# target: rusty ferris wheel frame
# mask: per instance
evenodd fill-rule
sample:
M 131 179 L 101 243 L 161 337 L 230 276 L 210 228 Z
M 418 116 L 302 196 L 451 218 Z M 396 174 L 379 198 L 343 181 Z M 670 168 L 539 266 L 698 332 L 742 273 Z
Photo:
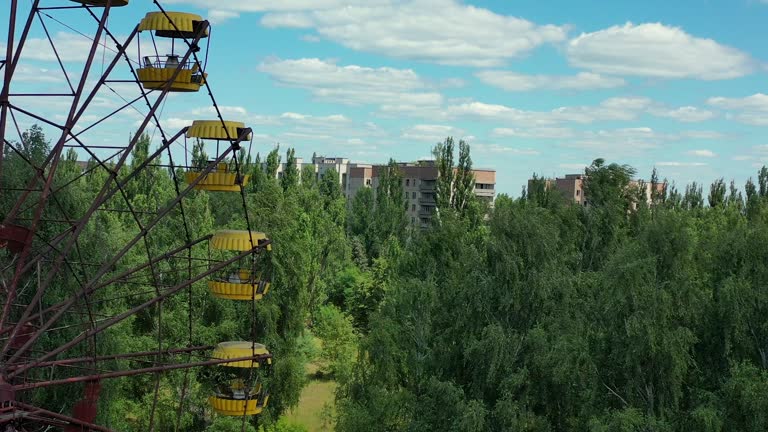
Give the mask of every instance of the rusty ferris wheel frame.
M 148 430 L 153 430 L 160 373 L 245 360 L 262 360 L 270 354 L 232 359 L 212 359 L 204 354 L 214 347 L 192 345 L 191 285 L 269 246 L 268 240 L 221 262 L 207 263 L 202 272 L 192 273 L 192 249 L 208 241 L 211 235 L 193 238 L 185 216 L 183 200 L 209 172 L 231 155 L 239 178 L 241 166 L 237 152 L 252 132 L 247 128 L 238 131 L 239 136 L 228 136 L 230 144 L 186 186 L 177 180 L 171 149 L 185 134 L 187 127 L 171 135 L 162 127 L 159 112 L 184 64 L 195 62 L 204 72 L 206 64 L 199 59 L 200 43 L 209 31 L 209 22 L 203 21 L 193 36 L 184 38 L 183 58 L 167 83 L 154 90 L 143 89 L 128 50 L 140 31 L 138 24 L 124 41 L 118 40 L 108 27 L 108 17 L 125 0 L 102 0 L 103 6 L 75 5 L 45 6 L 46 0 L 32 0 L 27 18 L 19 16 L 19 0 L 10 0 L 7 46 L 0 63 L 3 85 L 0 94 L 0 194 L 15 193 L 15 201 L 0 222 L 0 242 L 11 262 L 0 264 L 2 277 L 0 328 L 0 428 L 4 430 L 30 430 L 39 424 L 73 430 L 110 431 L 107 427 L 94 424 L 101 380 L 152 373 L 156 379 Z M 158 325 L 158 350 L 98 355 L 93 348 L 89 356 L 71 356 L 74 348 L 94 343 L 97 335 L 149 308 L 157 307 L 162 320 L 162 301 L 187 290 L 189 294 L 189 344 L 184 347 L 163 347 L 162 335 Z M 79 238 L 96 213 L 114 211 L 103 207 L 115 197 L 122 197 L 139 231 L 110 257 L 99 263 L 89 263 L 95 271 L 88 270 L 81 259 Z M 34 24 L 41 26 L 70 92 L 44 93 L 14 92 L 14 81 Z M 57 196 L 75 181 L 59 186 L 54 183 L 64 150 L 72 147 L 86 153 L 94 163 L 82 171 L 77 178 L 103 170 L 108 176 L 89 208 L 81 215 L 67 215 Z M 82 72 L 69 74 L 55 42 L 45 23 L 56 13 L 86 13 L 96 24 Z M 169 172 L 174 176 L 175 198 L 143 220 L 127 199 L 123 188 L 152 166 L 157 166 L 163 154 L 168 156 Z M 91 309 L 94 295 L 148 271 L 154 292 L 133 308 L 95 321 Z M 137 103 L 147 108 L 139 126 L 126 146 L 107 146 L 87 141 L 87 132 L 129 109 L 134 110 Z M 25 158 L 12 139 L 15 133 L 20 141 L 24 140 L 17 118 L 23 116 L 59 132 L 42 164 Z M 83 386 L 83 396 L 71 414 L 30 403 L 30 393 L 42 387 Z M 147 238 L 153 228 L 175 211 L 181 213 L 184 224 L 183 243 L 160 255 L 152 255 Z M 84 121 L 97 94 L 114 83 L 136 83 L 140 95 L 111 111 Z M 72 314 L 88 316 L 77 335 L 53 349 L 37 350 L 40 340 L 60 322 Z M 23 159 L 34 173 L 23 188 L 13 189 L 2 184 L 5 156 L 12 153 Z M 161 146 L 135 167 L 126 163 L 142 134 L 151 124 L 161 136 Z M 62 122 L 24 106 L 25 99 L 71 98 Z M 167 287 L 158 283 L 157 265 L 173 260 L 186 261 L 188 274 L 180 282 Z M 62 272 L 78 279 L 78 289 L 63 300 L 47 301 L 52 285 Z M 143 243 L 147 260 L 123 271 L 114 271 L 121 259 Z M 44 216 L 50 208 L 57 208 L 65 219 L 55 221 L 61 232 L 46 236 L 40 234 L 41 227 L 53 224 Z M 111 58 L 98 74 L 95 66 L 98 51 L 108 44 L 113 45 Z M 115 360 L 140 360 L 146 367 L 115 368 Z M 225 123 L 207 80 L 203 83 L 219 121 Z M 130 79 L 112 79 L 123 60 L 128 66 Z M 244 193 L 241 188 L 245 225 L 251 230 Z M 186 375 L 176 420 L 182 411 L 187 387 Z M 24 284 L 35 294 L 20 296 Z M 97 150 L 108 150 L 113 154 L 99 158 Z M 153 0 L 155 8 L 168 16 L 158 1 Z

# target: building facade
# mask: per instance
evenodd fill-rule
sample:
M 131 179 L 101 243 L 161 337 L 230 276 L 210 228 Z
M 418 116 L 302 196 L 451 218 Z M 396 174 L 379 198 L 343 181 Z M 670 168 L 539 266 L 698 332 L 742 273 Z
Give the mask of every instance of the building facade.
M 564 198 L 578 205 L 587 206 L 589 202 L 588 198 L 585 194 L 585 187 L 586 175 L 582 174 L 566 174 L 563 178 L 547 179 L 544 180 L 545 188 L 549 189 L 554 188 L 560 192 Z M 653 193 L 654 185 L 658 193 L 664 193 L 667 187 L 667 183 L 660 183 L 654 184 L 640 180 L 632 180 L 627 187 L 634 188 L 638 188 L 641 184 L 644 186 L 643 195 L 648 205 L 652 204 Z M 532 188 L 533 179 L 528 180 L 528 191 Z
M 436 210 L 436 193 L 438 170 L 434 160 L 421 160 L 416 162 L 398 163 L 398 168 L 403 179 L 404 198 L 407 204 L 407 216 L 412 225 L 428 226 Z M 348 158 L 336 157 L 314 156 L 311 163 L 304 163 L 302 158 L 296 158 L 297 169 L 301 172 L 308 166 L 314 170 L 316 179 L 320 179 L 327 170 L 334 169 L 339 175 L 339 182 L 342 190 L 347 199 L 351 201 L 361 188 L 372 188 L 375 194 L 381 175 L 388 165 L 382 165 L 351 163 Z M 475 185 L 474 192 L 477 197 L 492 206 L 495 196 L 496 174 L 495 170 L 487 169 L 476 169 L 471 171 L 475 178 Z M 281 178 L 286 168 L 286 163 L 281 163 L 277 171 L 276 178 Z M 262 167 L 267 167 L 263 162 Z
M 399 163 L 398 168 L 403 179 L 402 181 L 407 217 L 412 225 L 425 227 L 429 225 L 435 213 L 437 204 L 436 190 L 437 186 L 438 170 L 434 160 L 422 160 L 417 162 Z M 366 187 L 377 188 L 381 174 L 387 167 L 386 165 L 367 165 L 353 167 L 350 171 L 348 186 L 344 191 L 348 199 L 352 199 L 360 189 Z M 475 178 L 475 195 L 492 206 L 495 195 L 496 171 L 488 169 L 471 170 Z

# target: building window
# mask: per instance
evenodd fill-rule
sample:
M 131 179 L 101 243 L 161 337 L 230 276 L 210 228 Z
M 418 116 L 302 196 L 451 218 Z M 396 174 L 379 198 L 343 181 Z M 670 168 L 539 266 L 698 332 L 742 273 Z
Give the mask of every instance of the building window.
M 410 186 L 410 179 L 406 179 L 406 186 Z
M 415 211 L 414 212 L 416 211 L 416 206 L 417 205 L 413 204 L 412 205 L 411 211 Z
M 580 193 L 581 191 L 577 189 L 576 192 L 576 196 L 580 196 Z
M 412 199 L 416 199 L 416 192 L 412 192 Z
M 371 185 L 371 179 L 366 179 L 365 182 L 366 185 L 369 186 Z

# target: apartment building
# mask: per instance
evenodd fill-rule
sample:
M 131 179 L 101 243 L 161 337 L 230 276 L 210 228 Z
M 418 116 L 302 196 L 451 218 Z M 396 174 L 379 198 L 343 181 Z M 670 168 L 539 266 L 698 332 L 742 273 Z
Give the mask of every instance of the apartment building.
M 407 216 L 412 225 L 428 226 L 436 210 L 437 200 L 436 193 L 438 170 L 434 160 L 421 160 L 415 162 L 399 163 L 398 167 L 403 179 L 404 196 L 407 208 Z M 382 171 L 386 169 L 387 165 L 367 165 L 351 167 L 349 181 L 345 193 L 348 199 L 353 198 L 358 191 L 364 187 L 377 188 Z M 489 169 L 477 169 L 472 171 L 475 178 L 475 187 L 474 191 L 476 196 L 492 205 L 495 195 L 496 171 Z
M 436 186 L 438 174 L 438 169 L 434 160 L 421 160 L 415 162 L 399 163 L 398 167 L 403 178 L 404 197 L 407 204 L 407 215 L 411 223 L 427 226 L 430 222 L 436 210 Z M 320 179 L 327 170 L 334 169 L 339 175 L 339 183 L 347 199 L 352 200 L 357 192 L 363 188 L 368 187 L 375 191 L 378 186 L 381 173 L 386 169 L 388 165 L 380 165 L 351 163 L 348 158 L 336 157 L 314 156 L 311 163 L 306 163 L 300 158 L 296 158 L 296 167 L 300 172 L 308 166 L 314 170 L 316 179 Z M 472 171 L 475 178 L 475 185 L 474 192 L 477 197 L 492 206 L 495 195 L 496 173 L 493 169 L 476 169 Z M 286 163 L 281 163 L 277 171 L 276 177 L 281 178 L 286 168 Z M 262 166 L 267 167 L 263 162 Z
M 555 188 L 567 199 L 578 205 L 588 206 L 588 198 L 585 194 L 585 188 L 586 175 L 582 174 L 566 174 L 563 178 L 545 179 L 545 189 Z M 644 188 L 643 194 L 648 204 L 652 204 L 653 189 L 654 185 L 649 182 L 643 182 Z M 667 183 L 656 183 L 656 192 L 663 193 L 667 186 Z M 636 188 L 640 186 L 642 180 L 631 180 L 628 187 Z M 528 180 L 528 189 L 531 190 L 533 179 Z
M 305 167 L 310 166 L 314 171 L 316 180 L 320 179 L 327 170 L 334 169 L 339 175 L 339 182 L 343 190 L 347 189 L 347 185 L 349 174 L 349 170 L 357 165 L 350 162 L 348 158 L 335 157 L 313 156 L 311 163 L 304 163 L 303 158 L 296 158 L 296 167 L 300 174 Z M 276 178 L 281 179 L 288 165 L 284 162 L 279 165 L 276 174 Z M 266 168 L 266 163 L 262 163 L 262 168 Z

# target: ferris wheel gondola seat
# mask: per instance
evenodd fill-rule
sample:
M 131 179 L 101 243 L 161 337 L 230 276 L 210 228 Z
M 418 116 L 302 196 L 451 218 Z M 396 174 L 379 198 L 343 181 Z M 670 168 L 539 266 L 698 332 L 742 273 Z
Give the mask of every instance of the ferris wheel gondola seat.
M 195 170 L 185 172 L 185 180 L 188 184 L 194 182 L 198 177 L 202 176 L 204 177 L 193 187 L 197 190 L 233 192 L 240 192 L 243 187 L 247 186 L 251 175 L 246 175 L 238 177 L 237 173 L 229 171 L 226 163 L 220 163 L 215 170 L 204 175 L 200 172 Z
M 78 3 L 89 6 L 93 6 L 102 7 L 107 5 L 108 0 L 70 0 L 73 2 Z M 120 7 L 128 5 L 129 0 L 111 0 L 111 7 Z
M 162 90 L 166 84 L 170 81 L 176 71 L 177 66 L 167 67 L 167 63 L 161 62 L 153 63 L 150 61 L 148 66 L 145 60 L 145 67 L 136 69 L 139 80 L 145 89 L 152 90 Z M 175 92 L 197 92 L 205 83 L 207 77 L 207 73 L 199 73 L 196 64 L 192 67 L 188 68 L 183 67 L 170 85 L 170 91 Z
M 242 230 L 220 230 L 215 232 L 211 240 L 212 249 L 236 251 L 242 252 L 250 250 L 255 246 L 262 244 L 268 240 L 266 234 L 261 232 Z M 267 244 L 266 249 L 271 251 L 271 244 Z
M 149 12 L 141 21 L 138 28 L 138 32 L 147 31 L 153 31 L 156 37 L 177 38 L 192 38 L 196 36 L 205 20 L 200 16 L 195 14 L 182 12 Z M 202 37 L 207 37 L 209 33 L 207 28 Z
M 247 416 L 260 414 L 267 403 L 269 396 L 266 395 L 262 398 L 245 400 L 231 399 L 222 397 L 214 396 L 209 397 L 209 403 L 214 410 L 216 412 L 221 415 L 230 416 Z
M 246 277 L 239 282 L 217 280 L 208 281 L 208 288 L 213 296 L 221 299 L 246 301 L 253 300 L 261 300 L 269 291 L 270 283 L 254 279 L 249 281 Z

